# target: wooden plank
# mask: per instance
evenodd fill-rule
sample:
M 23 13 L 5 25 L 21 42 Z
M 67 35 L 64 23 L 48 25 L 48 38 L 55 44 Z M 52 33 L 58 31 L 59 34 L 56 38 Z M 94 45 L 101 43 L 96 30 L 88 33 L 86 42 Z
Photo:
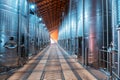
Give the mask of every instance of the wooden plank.
M 64 76 L 65 80 L 77 80 L 77 78 L 74 72 L 75 70 L 78 74 L 78 77 L 79 75 L 82 79 L 83 80 L 97 80 L 93 75 L 84 68 L 81 64 L 76 61 L 76 59 L 68 55 L 67 58 L 67 62 L 65 58 L 66 57 L 64 57 L 59 49 L 59 48 L 56 47 L 56 45 L 52 45 L 48 50 L 43 57 L 39 62 L 38 64 L 37 62 L 37 66 L 34 69 L 32 73 L 30 75 L 27 80 L 40 80 L 41 76 L 43 76 L 44 80 L 62 80 Z M 27 73 L 27 71 L 32 64 L 36 64 L 36 60 L 40 55 L 40 54 L 38 55 L 29 61 L 28 64 L 27 64 L 22 68 L 15 72 L 17 73 L 13 74 L 15 75 L 11 77 L 7 80 L 18 80 L 22 79 L 22 74 L 23 76 L 26 71 Z M 48 59 L 49 53 L 50 54 L 49 61 Z M 72 70 L 71 67 L 69 65 L 69 64 L 72 65 Z M 57 52 L 54 51 L 58 50 L 57 51 Z
M 71 64 L 75 67 L 73 68 L 76 69 L 76 70 L 82 79 L 83 80 L 98 80 L 89 72 L 79 63 L 74 59 L 72 57 L 68 60 L 71 62 L 75 62 Z M 81 70 L 78 70 L 79 69 Z
M 19 80 L 22 76 L 22 74 L 23 76 L 26 71 L 27 73 L 27 71 L 31 65 L 28 64 L 35 63 L 36 60 L 35 59 L 42 53 L 39 54 L 32 59 L 34 60 L 31 60 L 21 68 L 12 75 L 8 80 Z
M 28 80 L 40 80 L 40 78 L 43 72 L 42 70 L 44 70 L 45 64 L 46 66 L 48 56 L 49 54 L 49 50 L 48 50 L 42 59 L 47 58 L 45 60 L 41 60 L 31 74 L 28 78 Z
M 44 80 L 62 80 L 61 77 L 61 73 L 59 72 L 46 72 L 44 78 Z
M 83 80 L 98 80 L 89 72 L 79 63 L 78 63 L 76 59 L 72 56 L 67 55 L 68 59 L 69 58 L 68 60 L 67 58 L 68 62 L 72 62 L 73 63 L 69 63 L 73 66 L 73 68 L 79 75 L 82 79 Z M 65 65 L 64 63 L 63 70 L 64 70 L 66 66 Z M 66 53 L 64 50 L 62 51 L 65 53 Z M 66 64 L 67 64 L 67 63 L 66 62 Z
M 65 80 L 77 80 L 77 79 L 69 66 L 64 58 L 59 51 L 60 57 L 59 58 L 61 65 L 64 76 Z M 64 65 L 63 63 L 64 61 Z M 63 59 L 60 59 L 61 58 Z
M 7 79 L 10 80 L 20 80 L 25 73 L 28 73 L 28 68 L 29 70 L 32 65 L 33 64 L 34 66 L 34 62 L 36 65 L 36 61 L 38 57 L 42 54 L 43 54 L 43 52 L 45 49 L 42 51 L 34 57 L 26 64 L 18 70 L 9 78 Z

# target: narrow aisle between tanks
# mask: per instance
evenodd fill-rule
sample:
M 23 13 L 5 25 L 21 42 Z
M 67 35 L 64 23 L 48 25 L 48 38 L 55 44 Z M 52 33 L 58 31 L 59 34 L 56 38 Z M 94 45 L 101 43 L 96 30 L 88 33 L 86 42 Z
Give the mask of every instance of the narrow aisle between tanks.
M 91 74 L 83 67 L 72 57 L 66 54 L 66 53 L 59 45 L 55 44 L 51 44 L 51 45 L 38 54 L 38 55 L 29 61 L 28 64 L 27 64 L 22 68 L 15 72 L 8 80 L 96 80 L 96 78 Z M 30 66 L 35 66 L 33 67 Z

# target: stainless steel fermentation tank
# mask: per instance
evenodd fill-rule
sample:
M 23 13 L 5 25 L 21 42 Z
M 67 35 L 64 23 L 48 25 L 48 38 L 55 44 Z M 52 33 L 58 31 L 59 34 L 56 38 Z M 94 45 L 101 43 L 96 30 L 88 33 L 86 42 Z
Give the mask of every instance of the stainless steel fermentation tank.
M 27 43 L 28 42 L 24 40 L 27 40 L 25 39 L 27 35 L 28 19 L 27 20 L 28 10 L 28 4 L 27 0 L 0 0 L 0 66 L 4 66 L 11 67 L 16 66 L 18 63 L 18 57 L 21 56 L 22 51 L 21 46 L 22 45 L 26 46 L 25 47 L 25 51 L 27 48 L 26 49 Z M 5 44 L 10 42 L 10 38 L 12 37 L 13 38 L 13 42 L 17 44 L 17 47 L 14 47 L 14 44 L 12 50 L 9 45 L 6 46 L 8 46 L 6 49 Z
M 120 36 L 119 38 L 120 34 L 119 36 L 120 28 L 120 4 L 119 6 L 120 0 L 112 0 L 112 22 L 113 30 L 112 28 L 113 34 L 113 46 L 114 54 L 112 54 L 113 58 L 112 57 L 113 62 L 114 63 L 112 63 L 114 67 L 113 70 L 113 76 L 115 77 L 116 76 L 120 78 Z
M 102 50 L 103 45 L 104 47 L 108 47 L 108 43 L 109 45 L 113 38 L 108 36 L 112 35 L 112 31 L 111 28 L 112 30 L 111 21 L 111 10 L 110 5 L 107 1 L 101 0 L 85 0 L 83 3 L 83 12 L 84 10 L 83 15 L 84 13 L 83 22 L 83 33 L 84 47 L 83 47 L 85 51 L 84 50 L 85 55 L 84 53 L 85 60 L 87 60 L 88 64 L 95 66 L 97 66 L 98 60 L 98 53 L 101 48 Z M 87 64 L 86 61 L 85 62 L 85 64 Z M 109 4 L 109 8 L 108 6 Z
M 38 28 L 37 24 L 38 20 L 38 17 L 35 15 L 31 14 L 29 20 L 29 50 L 30 48 L 29 52 L 29 56 L 30 56 L 36 53 L 35 50 L 36 52 L 35 48 L 36 50 L 35 46 L 36 40 L 35 42 L 36 38 L 36 28 Z
M 104 47 L 108 48 L 108 45 L 111 43 L 112 39 L 112 32 L 111 15 L 111 4 L 110 0 L 81 0 L 77 3 L 79 4 L 78 7 L 78 11 L 77 9 L 78 16 L 77 20 L 78 26 L 77 24 L 78 28 L 78 32 L 77 30 L 79 39 L 78 42 L 80 43 L 78 43 L 80 48 L 79 49 L 80 58 L 82 58 L 82 60 L 81 60 L 84 65 L 88 65 L 88 64 L 95 67 L 98 67 L 98 59 L 99 53 L 98 55 L 100 48 L 101 50 L 103 46 Z M 106 57 L 107 59 L 107 56 Z
M 37 13 L 33 14 L 30 14 L 29 17 L 29 56 L 33 56 L 31 55 L 36 54 L 41 50 L 48 45 L 47 41 L 49 40 L 49 33 L 44 23 L 42 22 L 44 21 L 40 21 L 38 16 L 35 14 Z

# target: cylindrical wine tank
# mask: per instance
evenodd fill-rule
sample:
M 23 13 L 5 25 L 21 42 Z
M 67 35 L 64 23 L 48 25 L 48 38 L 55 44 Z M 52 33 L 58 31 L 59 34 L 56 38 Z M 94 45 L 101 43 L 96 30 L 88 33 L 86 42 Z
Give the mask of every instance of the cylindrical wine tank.
M 36 15 L 31 14 L 29 18 L 29 36 L 30 34 L 29 42 L 29 50 L 30 48 L 29 52 L 29 56 L 33 55 L 34 53 L 35 55 L 35 44 L 36 40 L 35 42 L 36 38 L 35 40 L 36 34 L 36 28 L 39 26 L 36 26 L 38 18 Z
M 112 31 L 111 18 L 111 11 L 110 4 L 111 6 L 110 2 L 109 2 L 102 0 L 85 0 L 84 3 L 84 25 L 83 23 L 84 30 L 85 46 L 85 50 L 89 50 L 84 52 L 88 52 L 87 56 L 88 60 L 88 63 L 92 65 L 96 66 L 98 59 L 98 53 L 99 49 L 103 48 L 102 47 L 102 46 L 107 47 L 108 47 L 108 46 L 112 40 L 112 36 L 109 35 L 112 35 Z
M 26 28 L 27 26 L 27 13 L 28 11 L 27 0 L 0 0 L 0 65 L 10 67 L 16 66 L 18 63 L 17 64 L 18 60 L 18 44 L 19 46 L 18 42 L 21 36 L 23 35 L 25 35 L 23 34 L 27 32 L 23 32 L 27 30 Z M 5 45 L 7 43 L 9 43 L 10 39 L 10 37 L 13 37 L 13 42 L 17 44 L 17 47 L 15 48 L 9 49 L 11 48 L 6 48 Z M 20 35 L 21 33 L 22 35 Z

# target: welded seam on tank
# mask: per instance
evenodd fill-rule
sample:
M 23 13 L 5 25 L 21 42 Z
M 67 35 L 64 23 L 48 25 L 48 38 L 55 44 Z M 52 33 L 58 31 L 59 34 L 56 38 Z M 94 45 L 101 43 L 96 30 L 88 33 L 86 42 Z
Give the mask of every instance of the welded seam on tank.
M 67 56 L 59 46 L 60 53 L 61 52 L 64 57 L 64 58 L 67 62 L 67 63 L 74 74 L 78 80 L 82 80 L 77 71 L 75 70 L 73 70 L 73 66 L 68 60 L 67 58 L 66 60 L 66 56 Z
M 10 10 L 0 9 L 0 11 L 4 11 L 14 14 L 19 14 L 17 12 L 19 11 L 14 11 L 13 8 L 10 12 Z M 21 12 L 19 13 L 24 16 L 26 16 Z

